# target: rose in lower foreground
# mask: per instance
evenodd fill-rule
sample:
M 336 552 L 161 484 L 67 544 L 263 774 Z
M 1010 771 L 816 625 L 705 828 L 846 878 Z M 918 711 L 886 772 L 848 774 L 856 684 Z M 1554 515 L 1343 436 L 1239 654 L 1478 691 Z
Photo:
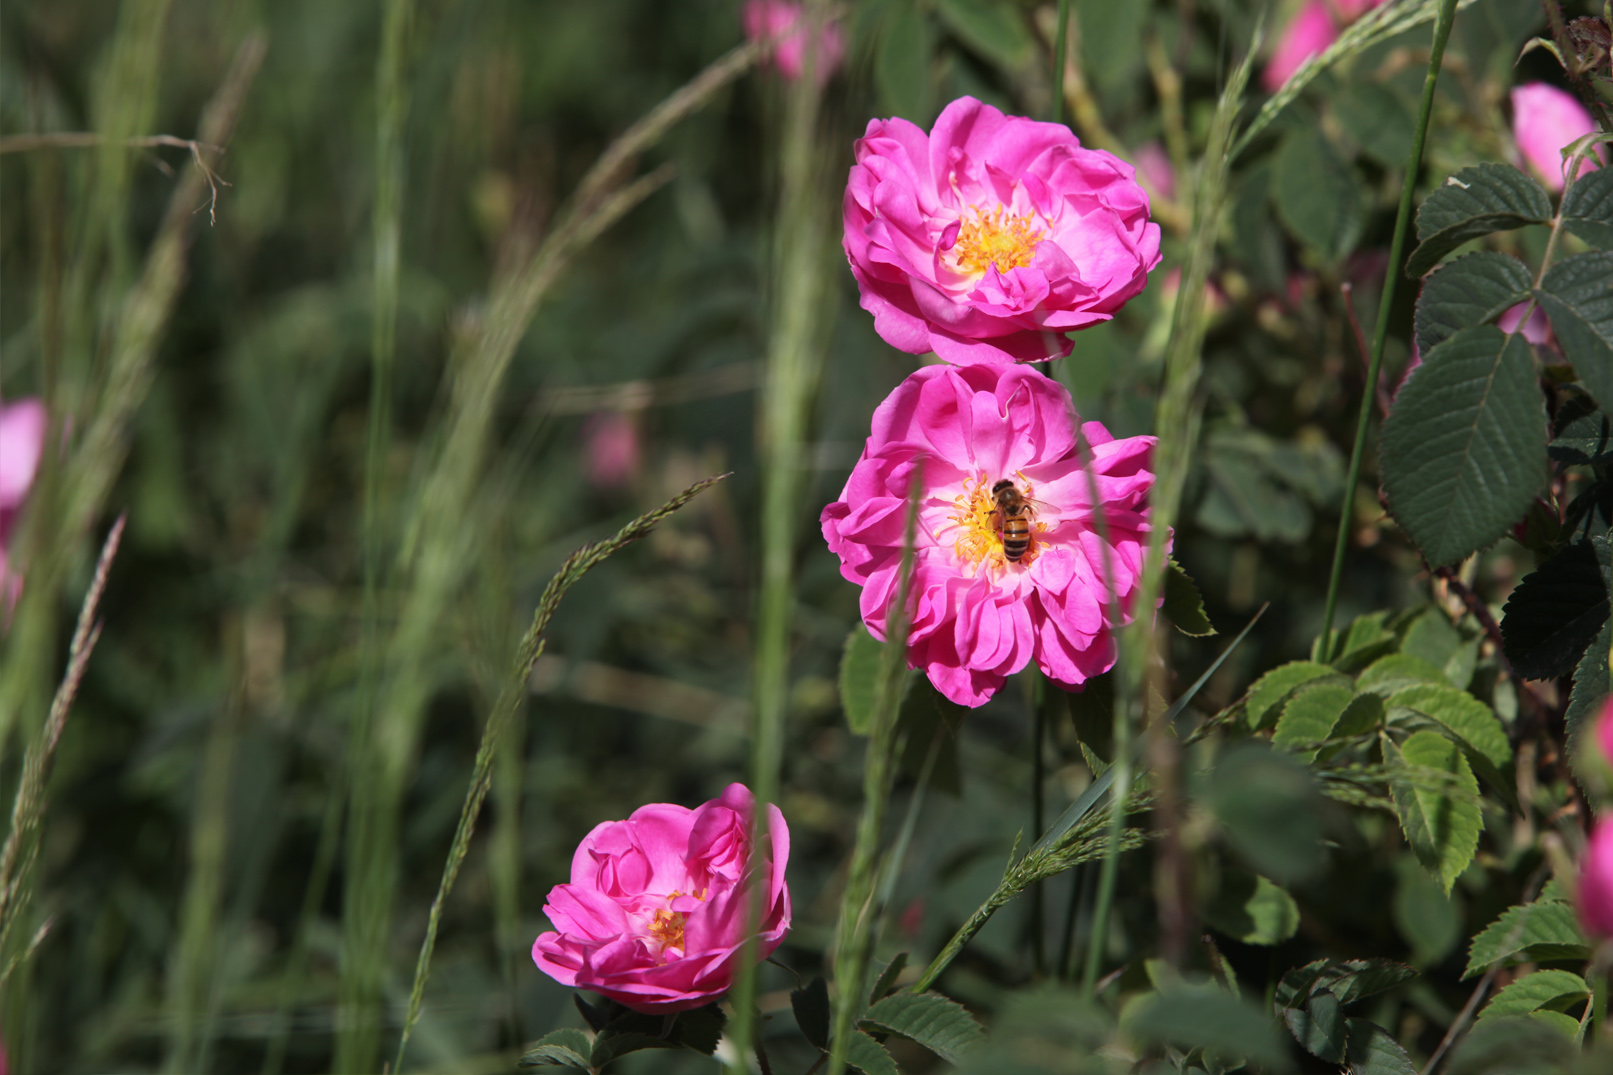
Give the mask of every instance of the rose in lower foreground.
M 959 704 L 979 706 L 1032 660 L 1055 682 L 1073 691 L 1114 664 L 1113 628 L 1131 620 L 1149 529 L 1147 495 L 1155 479 L 1148 468 L 1154 437 L 1115 439 L 1096 421 L 1079 425 L 1069 392 L 1043 374 L 1023 366 L 928 366 L 909 376 L 875 411 L 870 438 L 840 497 L 821 514 L 822 531 L 846 578 L 862 586 L 861 615 L 872 635 L 884 638 L 888 606 L 897 587 L 909 488 L 915 467 L 923 465 L 910 605 L 909 665 L 923 670 L 942 693 Z M 1005 547 L 1002 520 L 995 515 L 993 488 L 1005 480 L 1033 503 L 1027 543 L 1016 560 Z M 1101 537 L 1096 517 L 1101 509 L 1107 533 Z
M 1034 362 L 1067 355 L 1072 347 L 1064 333 L 1107 320 L 1142 289 L 1159 258 L 1160 228 L 1149 220 L 1149 202 L 1130 165 L 1107 152 L 1083 148 L 1067 126 L 1010 116 L 969 96 L 948 104 L 928 134 L 901 118 L 872 120 L 857 145 L 843 204 L 844 248 L 861 292 L 861 306 L 874 315 L 876 332 L 895 348 L 918 355 L 933 350 L 941 359 L 960 364 Z
M 1576 907 L 1582 928 L 1587 935 L 1598 940 L 1613 938 L 1613 818 L 1603 817 L 1596 822 L 1581 859 L 1576 892 Z
M 737 782 L 716 798 L 692 810 L 675 804 L 650 804 L 637 809 L 627 820 L 601 823 L 583 840 L 574 855 L 570 882 L 552 888 L 543 911 L 556 930 L 539 935 L 531 952 L 538 967 L 564 985 L 591 990 L 639 1012 L 654 1014 L 679 1012 L 703 1006 L 729 989 L 748 938 L 753 884 L 762 887 L 754 957 L 764 960 L 781 942 L 790 929 L 791 905 L 785 875 L 789 849 L 788 827 L 777 807 L 768 806 L 770 851 L 752 849 L 753 795 Z

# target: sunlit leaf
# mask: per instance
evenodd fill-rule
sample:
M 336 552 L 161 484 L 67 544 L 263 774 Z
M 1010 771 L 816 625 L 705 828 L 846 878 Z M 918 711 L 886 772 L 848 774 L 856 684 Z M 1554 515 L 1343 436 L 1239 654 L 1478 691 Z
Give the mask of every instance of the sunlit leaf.
M 1414 733 L 1397 751 L 1388 747 L 1386 757 L 1431 774 L 1450 777 L 1434 785 L 1415 774 L 1407 783 L 1394 782 L 1391 789 L 1403 831 L 1418 859 L 1448 893 L 1457 876 L 1465 869 L 1475 854 L 1482 824 L 1476 780 L 1460 749 L 1445 736 L 1431 730 Z
M 847 1054 L 848 1064 L 867 1075 L 901 1075 L 894 1060 L 882 1045 L 872 1037 L 860 1031 L 852 1031 L 848 1043 Z
M 1565 970 L 1547 969 L 1534 972 L 1512 982 L 1494 995 L 1479 1014 L 1479 1020 L 1516 1015 L 1525 1015 L 1542 1008 L 1562 1009 L 1589 998 L 1589 987 L 1584 979 L 1577 974 Z
M 904 1036 L 920 1044 L 953 1064 L 984 1036 L 984 1030 L 963 1005 L 932 991 L 918 994 L 904 991 L 888 996 L 874 1003 L 861 1015 L 861 1021 Z
M 1223 875 L 1216 897 L 1203 907 L 1204 920 L 1216 930 L 1243 943 L 1268 946 L 1278 944 L 1293 936 L 1299 925 L 1299 908 L 1287 891 L 1264 877 L 1241 870 L 1228 870 Z
M 585 1070 L 589 1068 L 592 1045 L 589 1037 L 584 1031 L 574 1028 L 563 1028 L 547 1034 L 525 1052 L 518 1063 L 523 1067 L 550 1066 L 567 1066 Z
M 1581 960 L 1589 957 L 1590 947 L 1579 926 L 1574 909 L 1570 904 L 1557 900 L 1539 899 L 1532 903 L 1510 908 L 1473 939 L 1463 977 L 1471 977 L 1497 962 L 1519 958 L 1531 960 Z
M 1291 694 L 1305 684 L 1320 680 L 1347 683 L 1347 679 L 1330 666 L 1315 661 L 1295 661 L 1281 666 L 1266 673 L 1250 688 L 1246 708 L 1249 726 L 1257 730 L 1275 725 L 1282 711 L 1282 705 Z

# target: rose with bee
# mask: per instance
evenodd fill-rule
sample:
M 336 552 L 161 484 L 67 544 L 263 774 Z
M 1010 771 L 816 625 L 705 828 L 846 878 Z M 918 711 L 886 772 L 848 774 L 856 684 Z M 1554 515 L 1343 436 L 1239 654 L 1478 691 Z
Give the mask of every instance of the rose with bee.
M 915 467 L 923 465 L 907 641 L 909 666 L 923 669 L 940 692 L 959 704 L 981 706 L 1012 675 L 1034 661 L 1053 681 L 1073 691 L 1115 663 L 1114 629 L 1131 620 L 1150 527 L 1147 496 L 1155 478 L 1149 468 L 1154 437 L 1113 438 L 1099 422 L 1080 423 L 1066 388 L 1024 366 L 934 366 L 912 373 L 874 412 L 871 435 L 840 496 L 821 515 L 822 530 L 847 579 L 861 586 L 860 614 L 873 636 L 884 638 L 887 611 L 898 584 L 909 488 Z

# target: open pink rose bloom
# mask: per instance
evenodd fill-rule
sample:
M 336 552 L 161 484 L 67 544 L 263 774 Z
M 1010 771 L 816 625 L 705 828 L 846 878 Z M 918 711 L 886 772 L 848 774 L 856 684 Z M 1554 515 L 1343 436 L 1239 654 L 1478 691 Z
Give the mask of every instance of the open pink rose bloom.
M 929 135 L 901 118 L 872 120 L 856 146 L 843 206 L 845 251 L 879 336 L 894 347 L 916 355 L 931 351 L 954 364 L 1034 362 L 1069 354 L 1072 345 L 1064 333 L 1109 319 L 1145 286 L 1148 272 L 1159 262 L 1160 227 L 1149 221 L 1149 202 L 1130 165 L 1105 151 L 1085 149 L 1066 126 L 1011 116 L 967 96 L 946 106 Z
M 1528 83 L 1515 87 L 1511 92 L 1514 137 L 1524 162 L 1549 189 L 1560 192 L 1564 185 L 1564 164 L 1562 150 L 1578 139 L 1597 130 L 1589 111 L 1572 94 L 1545 83 Z M 1579 174 L 1584 175 L 1597 168 L 1598 149 L 1581 164 Z
M 788 827 L 777 807 L 768 806 L 770 854 L 752 855 L 753 795 L 736 782 L 719 797 L 693 810 L 673 804 L 649 804 L 638 809 L 626 820 L 601 823 L 584 838 L 574 855 L 570 882 L 552 888 L 543 912 L 557 929 L 539 935 L 531 953 L 538 967 L 564 985 L 591 990 L 644 1014 L 674 1013 L 703 1006 L 730 989 L 752 915 L 751 885 L 763 886 L 754 952 L 757 960 L 767 957 L 790 931 L 791 904 L 785 876 L 789 850 Z
M 1058 684 L 1074 690 L 1115 663 L 1113 628 L 1130 620 L 1149 532 L 1147 496 L 1155 478 L 1148 468 L 1154 437 L 1115 439 L 1096 421 L 1079 426 L 1070 395 L 1062 386 L 1033 369 L 1015 366 L 926 366 L 908 377 L 876 410 L 868 442 L 839 499 L 821 512 L 822 530 L 847 579 L 863 586 L 859 609 L 871 633 L 883 639 L 888 607 L 897 588 L 909 488 L 915 466 L 922 464 L 908 647 L 909 666 L 923 668 L 938 690 L 957 703 L 977 707 L 1032 660 Z M 1027 545 L 1015 561 L 1006 550 L 992 489 L 1010 481 L 1032 510 Z M 1103 572 L 1108 561 L 1118 609 L 1111 606 Z M 1107 523 L 1107 554 L 1094 517 L 1100 509 Z

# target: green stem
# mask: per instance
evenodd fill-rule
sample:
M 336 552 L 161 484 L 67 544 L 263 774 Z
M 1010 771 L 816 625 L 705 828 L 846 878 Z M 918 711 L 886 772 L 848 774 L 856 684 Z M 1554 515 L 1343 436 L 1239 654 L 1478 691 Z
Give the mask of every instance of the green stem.
M 892 782 L 899 713 L 907 682 L 906 654 L 910 607 L 909 599 L 919 502 L 922 497 L 924 464 L 921 459 L 914 467 L 908 498 L 903 554 L 897 586 L 886 614 L 886 633 L 869 727 L 864 779 L 864 801 L 839 913 L 834 974 L 837 989 L 827 1075 L 842 1075 L 856 1021 L 866 1002 L 863 992 L 864 974 L 872 944 L 875 884 L 879 875 L 878 852 Z
M 1068 56 L 1068 44 L 1069 0 L 1059 0 L 1057 11 L 1057 25 L 1053 55 L 1053 89 L 1052 122 L 1063 123 L 1064 99 L 1064 79 Z
M 1388 265 L 1373 338 L 1368 371 L 1357 420 L 1354 442 L 1347 474 L 1324 611 L 1324 623 L 1317 656 L 1324 661 L 1330 657 L 1333 643 L 1333 625 L 1353 516 L 1354 500 L 1389 327 L 1389 318 L 1403 264 L 1404 249 L 1412 215 L 1412 204 L 1431 115 L 1434 93 L 1458 0 L 1442 0 L 1439 8 L 1427 73 L 1425 78 L 1415 136 L 1409 156 L 1391 244 Z

